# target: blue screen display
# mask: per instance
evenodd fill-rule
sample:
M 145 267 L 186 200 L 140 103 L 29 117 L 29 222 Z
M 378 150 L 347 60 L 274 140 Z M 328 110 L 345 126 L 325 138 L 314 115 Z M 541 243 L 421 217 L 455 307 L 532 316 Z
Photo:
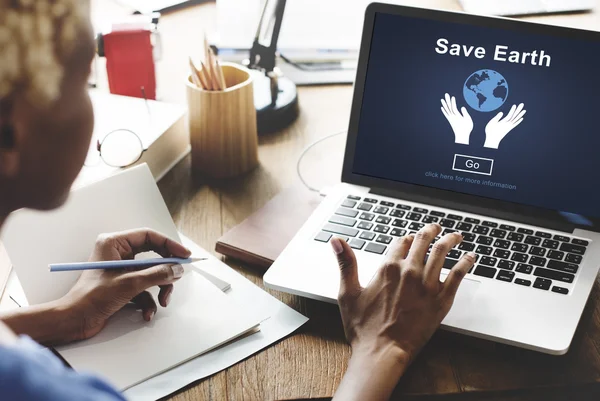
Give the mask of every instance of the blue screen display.
M 600 46 L 597 42 L 378 13 L 375 21 L 358 130 L 353 173 L 463 193 L 553 210 L 600 218 Z

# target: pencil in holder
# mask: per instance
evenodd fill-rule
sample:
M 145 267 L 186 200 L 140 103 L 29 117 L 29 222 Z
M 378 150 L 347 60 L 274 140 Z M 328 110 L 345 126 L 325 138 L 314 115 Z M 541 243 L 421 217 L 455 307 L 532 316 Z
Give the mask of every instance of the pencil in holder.
M 228 178 L 238 176 L 248 172 L 258 166 L 258 145 L 256 112 L 254 104 L 253 81 L 249 71 L 244 67 L 231 63 L 222 63 L 222 69 L 226 84 L 226 89 L 219 91 L 210 91 L 200 88 L 193 83 L 192 77 L 188 76 L 186 84 L 187 88 L 188 111 L 192 159 L 192 169 L 203 176 L 214 178 Z

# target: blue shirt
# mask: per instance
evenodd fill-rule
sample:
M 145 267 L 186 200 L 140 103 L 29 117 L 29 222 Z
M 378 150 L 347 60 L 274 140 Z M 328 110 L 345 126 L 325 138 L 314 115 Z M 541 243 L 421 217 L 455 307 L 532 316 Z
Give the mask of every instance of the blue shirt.
M 124 397 L 107 383 L 96 377 L 86 374 L 78 373 L 68 368 L 49 350 L 42 347 L 26 336 L 21 336 L 16 343 L 6 346 L 0 345 L 0 399 L 14 401 L 31 401 L 35 400 L 54 401 L 125 401 Z

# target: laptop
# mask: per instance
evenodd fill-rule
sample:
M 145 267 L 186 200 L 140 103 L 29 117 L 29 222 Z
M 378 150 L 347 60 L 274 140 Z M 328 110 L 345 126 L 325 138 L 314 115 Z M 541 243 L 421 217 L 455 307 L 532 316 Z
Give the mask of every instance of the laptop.
M 342 173 L 342 183 L 334 187 L 264 276 L 267 287 L 335 304 L 339 287 L 339 270 L 329 242 L 334 235 L 348 241 L 358 257 L 360 283 L 365 287 L 381 264 L 393 239 L 417 231 L 427 223 L 440 223 L 445 233 L 460 231 L 465 241 L 448 254 L 440 280 L 466 251 L 476 251 L 479 260 L 461 284 L 454 306 L 441 325 L 444 329 L 555 355 L 566 354 L 600 267 L 600 137 L 597 132 L 600 98 L 595 78 L 600 70 L 600 33 L 502 19 L 374 3 L 367 8 Z
M 568 12 L 587 11 L 593 9 L 596 4 L 596 0 L 504 0 L 500 1 L 496 0 L 459 0 L 465 12 L 478 14 L 482 14 L 503 16 L 530 15 L 552 13 L 561 13 Z

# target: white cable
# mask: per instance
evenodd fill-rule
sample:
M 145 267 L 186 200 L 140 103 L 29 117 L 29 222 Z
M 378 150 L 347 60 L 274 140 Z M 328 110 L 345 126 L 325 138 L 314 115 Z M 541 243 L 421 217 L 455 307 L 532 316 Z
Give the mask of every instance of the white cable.
M 311 191 L 319 193 L 322 191 L 309 185 L 302 176 L 300 168 L 302 160 L 308 151 L 318 144 L 330 138 L 343 134 L 347 132 L 346 130 L 327 135 L 326 136 L 316 140 L 310 144 L 303 150 L 298 159 L 296 168 L 298 177 L 304 186 Z

